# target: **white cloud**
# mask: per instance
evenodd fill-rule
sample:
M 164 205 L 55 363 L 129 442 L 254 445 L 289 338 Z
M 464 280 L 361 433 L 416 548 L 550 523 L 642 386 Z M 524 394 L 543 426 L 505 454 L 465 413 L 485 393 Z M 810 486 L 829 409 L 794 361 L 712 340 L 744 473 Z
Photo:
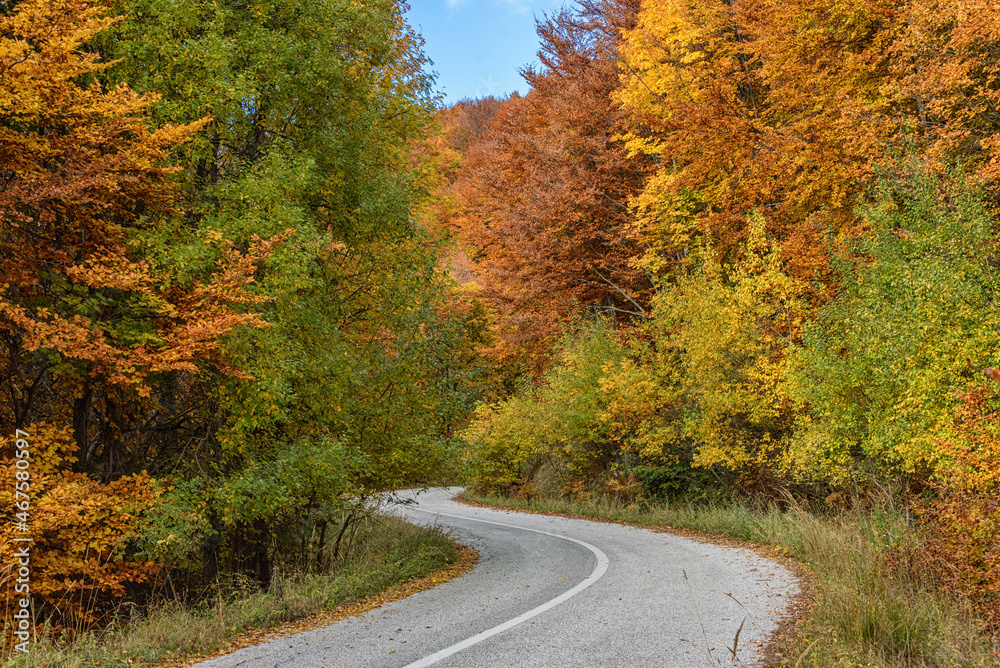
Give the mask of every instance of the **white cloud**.
M 525 0 L 503 0 L 503 2 L 516 12 L 522 14 L 528 12 L 530 9 L 531 0 L 523 1 Z

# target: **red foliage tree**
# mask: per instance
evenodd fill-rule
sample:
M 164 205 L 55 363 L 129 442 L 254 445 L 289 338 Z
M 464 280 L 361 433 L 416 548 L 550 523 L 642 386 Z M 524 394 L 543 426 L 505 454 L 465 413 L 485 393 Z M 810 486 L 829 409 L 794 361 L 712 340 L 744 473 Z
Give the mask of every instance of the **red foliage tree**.
M 629 0 L 585 1 L 573 10 L 565 9 L 539 23 L 541 68 L 522 72 L 533 89 L 524 97 L 515 96 L 503 103 L 483 140 L 469 147 L 457 189 L 464 215 L 455 219 L 461 240 L 472 249 L 484 294 L 498 304 L 503 332 L 501 350 L 522 347 L 539 353 L 559 320 L 585 306 L 598 307 L 624 320 L 645 313 L 652 288 L 647 275 L 632 262 L 642 251 L 631 232 L 628 200 L 640 190 L 652 162 L 645 158 L 631 159 L 619 138 L 621 113 L 611 101 L 611 94 L 619 85 L 617 51 L 621 29 L 631 27 L 640 3 Z

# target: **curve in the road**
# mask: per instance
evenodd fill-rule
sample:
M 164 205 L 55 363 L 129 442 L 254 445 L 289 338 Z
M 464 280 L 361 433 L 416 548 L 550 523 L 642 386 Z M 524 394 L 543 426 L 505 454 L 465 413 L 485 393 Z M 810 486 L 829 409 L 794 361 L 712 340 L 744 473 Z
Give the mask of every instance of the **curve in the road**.
M 416 508 L 411 509 L 440 516 L 488 524 L 546 535 L 571 542 L 582 546 L 591 551 L 596 557 L 597 563 L 591 574 L 577 585 L 560 595 L 518 616 L 484 631 L 470 638 L 446 648 L 415 662 L 409 664 L 404 668 L 425 668 L 493 636 L 516 626 L 572 598 L 596 582 L 607 570 L 610 562 L 605 553 L 590 543 L 559 534 L 508 524 L 453 515 Z
M 630 526 L 464 506 L 453 501 L 454 488 L 397 493 L 398 510 L 417 524 L 434 524 L 480 552 L 478 565 L 460 578 L 331 625 L 273 639 L 203 663 L 200 668 L 476 668 L 703 668 L 721 663 L 758 667 L 762 648 L 797 588 L 793 575 L 779 564 L 751 551 L 715 545 Z

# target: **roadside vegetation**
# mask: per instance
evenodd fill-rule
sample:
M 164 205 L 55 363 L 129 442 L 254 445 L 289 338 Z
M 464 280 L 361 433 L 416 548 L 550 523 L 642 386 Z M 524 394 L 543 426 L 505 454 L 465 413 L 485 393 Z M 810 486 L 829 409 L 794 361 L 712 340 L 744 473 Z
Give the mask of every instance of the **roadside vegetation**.
M 339 556 L 333 557 L 333 545 L 324 553 L 328 563 L 319 568 L 306 569 L 290 564 L 265 587 L 250 577 L 234 575 L 221 580 L 192 600 L 168 597 L 144 612 L 133 604 L 124 604 L 115 610 L 114 621 L 100 631 L 80 628 L 45 634 L 29 653 L 9 654 L 4 665 L 13 668 L 114 668 L 130 666 L 174 665 L 227 648 L 239 648 L 232 641 L 243 636 L 260 643 L 267 635 L 253 633 L 357 603 L 399 585 L 438 571 L 458 558 L 456 544 L 438 530 L 420 528 L 391 516 L 370 514 L 350 527 L 349 539 L 340 546 Z
M 495 365 L 479 352 L 491 335 L 489 309 L 438 268 L 444 240 L 417 219 L 437 176 L 415 157 L 415 147 L 428 137 L 435 101 L 420 38 L 406 24 L 400 3 L 327 0 L 197 3 L 168 0 L 18 0 L 0 3 L 0 611 L 0 657 L 63 666 L 210 649 L 241 627 L 257 628 L 364 595 L 447 562 L 455 552 L 440 536 L 397 527 L 374 530 L 366 505 L 381 490 L 454 478 L 459 460 L 454 432 L 465 425 L 471 406 L 488 394 Z M 11 628 L 22 599 L 31 617 L 30 629 Z M 14 551 L 30 544 L 30 573 Z
M 538 20 L 539 66 L 524 70 L 530 92 L 440 106 L 420 36 L 407 25 L 402 2 L 329 0 L 12 0 L 0 3 L 0 613 L 8 621 L 20 603 L 14 546 L 31 538 L 31 621 L 52 661 L 65 666 L 74 652 L 185 652 L 222 643 L 230 627 L 163 622 L 226 615 L 245 627 L 262 625 L 338 601 L 339 572 L 367 591 L 449 558 L 426 533 L 348 545 L 371 530 L 366 503 L 383 490 L 466 481 L 478 493 L 536 502 L 595 504 L 589 512 L 623 513 L 779 545 L 817 570 L 822 597 L 800 635 L 791 665 L 975 665 L 1000 637 L 1000 232 L 1000 12 L 984 0 L 580 0 Z M 3 656 L 19 661 L 16 629 L 4 626 Z M 384 575 L 376 558 L 398 549 L 408 556 Z M 174 626 L 206 626 L 205 635 L 156 635 Z
M 727 502 L 625 502 L 604 497 L 577 500 L 539 497 L 516 498 L 464 491 L 461 499 L 485 505 L 629 523 L 656 528 L 691 530 L 777 548 L 779 552 L 806 565 L 815 575 L 808 614 L 794 627 L 793 642 L 783 647 L 780 666 L 850 666 L 880 668 L 941 667 L 987 667 L 996 665 L 998 645 L 982 631 L 983 621 L 968 600 L 939 587 L 919 564 L 920 542 L 904 509 L 887 507 L 818 511 L 792 505 L 782 509 Z
M 584 0 L 538 22 L 541 66 L 524 72 L 532 91 L 503 101 L 470 101 L 438 114 L 463 159 L 443 190 L 450 198 L 437 214 L 465 245 L 485 295 L 498 305 L 499 333 L 494 354 L 523 360 L 532 377 L 504 399 L 481 403 L 462 438 L 472 491 L 527 503 L 596 505 L 580 512 L 628 516 L 779 545 L 814 568 L 821 584 L 817 603 L 788 665 L 974 665 L 1000 650 L 1000 378 L 998 250 L 1000 246 L 1000 126 L 996 114 L 1000 13 L 980 2 L 921 0 L 854 2 L 763 0 L 759 2 Z

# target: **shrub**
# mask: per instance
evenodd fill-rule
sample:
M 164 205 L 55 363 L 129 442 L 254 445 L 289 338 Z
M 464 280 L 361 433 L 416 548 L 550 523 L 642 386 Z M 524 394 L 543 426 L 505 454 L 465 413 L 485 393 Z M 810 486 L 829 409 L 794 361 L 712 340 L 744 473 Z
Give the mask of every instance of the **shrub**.
M 928 571 L 949 590 L 972 602 L 984 626 L 996 637 L 1000 632 L 1000 414 L 996 406 L 996 393 L 980 387 L 973 387 L 958 395 L 961 402 L 956 412 L 956 438 L 940 442 L 942 453 L 950 460 L 934 485 L 935 496 L 917 501 L 916 507 L 924 532 L 921 552 L 910 555 L 917 567 Z
M 792 395 L 809 408 L 795 426 L 794 450 L 816 478 L 838 483 L 917 473 L 933 469 L 942 460 L 941 441 L 950 439 L 956 389 L 965 386 L 976 364 L 990 367 L 1000 361 L 996 346 L 1000 315 L 996 306 L 998 279 L 995 255 L 994 222 L 976 192 L 958 176 L 946 179 L 910 165 L 900 176 L 885 175 L 879 185 L 876 200 L 863 212 L 870 228 L 840 259 L 841 295 L 820 310 L 817 318 L 805 327 L 803 345 L 793 356 L 790 375 Z
M 32 537 L 30 553 L 30 587 L 34 602 L 36 619 L 45 621 L 55 628 L 86 628 L 104 621 L 116 603 L 121 601 L 131 586 L 150 582 L 160 568 L 154 561 L 133 557 L 130 543 L 140 535 L 143 525 L 142 514 L 158 503 L 159 489 L 146 474 L 133 475 L 105 484 L 70 470 L 78 448 L 69 428 L 40 423 L 27 426 L 30 462 L 28 532 L 19 532 L 15 524 L 15 440 L 0 438 L 0 508 L 6 508 L 0 531 L 0 614 L 10 620 L 15 601 L 24 595 L 15 595 L 17 560 L 12 556 L 16 537 Z

